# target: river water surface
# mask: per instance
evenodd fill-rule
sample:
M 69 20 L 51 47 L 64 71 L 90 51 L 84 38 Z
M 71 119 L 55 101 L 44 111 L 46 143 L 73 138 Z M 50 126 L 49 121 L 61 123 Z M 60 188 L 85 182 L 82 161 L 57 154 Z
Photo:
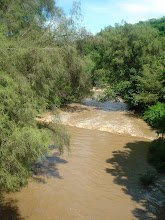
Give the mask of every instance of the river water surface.
M 139 174 L 144 172 L 151 167 L 145 161 L 148 143 L 157 136 L 144 121 L 137 117 L 134 113 L 129 111 L 126 105 L 122 102 L 108 102 L 102 103 L 90 98 L 83 100 L 82 104 L 72 104 L 61 111 L 61 120 L 71 135 L 71 153 L 66 152 L 61 156 L 56 150 L 52 150 L 52 155 L 46 158 L 43 162 L 38 165 L 37 172 L 29 181 L 28 185 L 19 192 L 6 195 L 5 201 L 14 201 L 17 207 L 17 211 L 21 219 L 38 220 L 54 219 L 69 220 L 89 219 L 92 220 L 121 220 L 144 219 L 155 219 L 154 215 L 148 202 L 148 195 L 145 189 L 142 188 L 139 182 Z M 51 121 L 54 116 L 48 114 L 44 120 Z

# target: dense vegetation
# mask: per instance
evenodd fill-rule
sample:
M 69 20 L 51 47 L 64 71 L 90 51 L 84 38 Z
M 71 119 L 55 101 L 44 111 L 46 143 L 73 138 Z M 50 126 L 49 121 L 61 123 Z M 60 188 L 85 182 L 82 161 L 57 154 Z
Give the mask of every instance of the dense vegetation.
M 116 93 L 120 94 L 125 101 L 128 102 L 131 107 L 136 108 L 136 107 L 141 108 L 155 104 L 159 101 L 162 102 L 164 101 L 165 92 L 164 87 L 164 56 L 163 52 L 164 48 L 164 38 L 159 36 L 158 31 L 147 24 L 137 25 L 132 25 L 127 23 L 123 25 L 116 25 L 116 27 L 108 27 L 104 30 L 99 33 L 98 36 L 100 42 L 97 50 L 94 55 L 94 59 L 96 64 L 93 73 L 93 78 L 96 85 L 101 82 L 109 84 L 114 89 Z
M 139 22 L 139 24 L 146 23 L 150 24 L 151 26 L 159 30 L 159 34 L 163 36 L 165 36 L 165 16 L 159 19 L 151 19 L 145 22 Z
M 27 0 L 19 0 L 13 1 L 5 0 L 1 0 L 0 5 L 0 107 L 0 186 L 1 190 L 10 190 L 14 191 L 26 183 L 27 178 L 31 173 L 31 164 L 46 154 L 49 150 L 49 144 L 54 142 L 62 153 L 64 146 L 69 147 L 69 137 L 62 126 L 58 125 L 40 125 L 34 120 L 37 114 L 48 109 L 55 109 L 61 105 L 73 101 L 78 101 L 88 93 L 90 89 L 89 71 L 84 69 L 84 65 L 86 60 L 79 56 L 76 49 L 75 40 L 80 37 L 81 32 L 77 25 L 75 18 L 78 14 L 78 5 L 74 3 L 70 18 L 67 18 L 61 9 L 56 6 L 54 0 Z

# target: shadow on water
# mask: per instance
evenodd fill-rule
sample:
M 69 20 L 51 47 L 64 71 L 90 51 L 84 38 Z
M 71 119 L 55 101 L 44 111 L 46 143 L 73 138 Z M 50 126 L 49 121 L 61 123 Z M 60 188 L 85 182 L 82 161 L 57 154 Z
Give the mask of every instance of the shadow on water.
M 57 152 L 53 153 L 52 152 L 51 156 L 47 156 L 46 158 L 39 162 L 37 162 L 33 165 L 32 169 L 35 175 L 34 174 L 33 179 L 39 183 L 47 184 L 46 179 L 48 179 L 52 177 L 55 178 L 62 179 L 61 175 L 59 173 L 57 166 L 57 164 L 61 163 L 64 164 L 68 163 L 67 161 L 61 158 L 60 157 L 60 153 Z
M 22 218 L 19 212 L 19 209 L 16 204 L 17 204 L 17 200 L 13 200 L 11 199 L 7 201 L 3 201 L 3 197 L 4 196 L 0 195 L 0 219 L 3 220 L 22 220 L 25 218 Z
M 65 164 L 68 162 L 65 160 L 60 158 L 60 155 L 57 151 L 50 156 L 48 156 L 40 162 L 37 162 L 33 165 L 32 170 L 33 170 L 35 174 L 32 178 L 39 183 L 47 184 L 46 179 L 52 177 L 61 179 L 62 178 L 59 173 L 58 168 L 55 166 L 60 163 Z M 2 194 L 0 192 L 0 220 L 20 220 L 27 219 L 21 217 L 19 209 L 17 205 L 17 200 L 10 199 L 6 200 L 4 200 L 4 198 Z M 52 149 L 56 148 L 53 145 Z
M 90 98 L 86 99 L 81 103 L 85 106 L 93 106 L 95 110 L 100 110 L 112 112 L 123 111 L 128 111 L 128 109 L 127 104 L 126 104 L 123 102 L 110 101 L 102 102 L 94 100 L 93 100 Z
M 146 171 L 153 169 L 146 161 L 147 152 L 148 146 L 148 142 L 138 141 L 140 142 L 128 143 L 126 145 L 123 151 L 114 151 L 113 154 L 113 158 L 109 158 L 105 161 L 110 165 L 107 166 L 110 166 L 106 168 L 106 172 L 114 176 L 114 183 L 123 186 L 122 191 L 123 189 L 123 192 L 131 196 L 131 199 L 137 202 L 137 208 L 131 212 L 135 215 L 135 217 L 141 220 L 148 219 L 155 219 L 155 211 L 151 208 L 153 204 L 151 206 L 151 201 L 149 197 L 149 190 L 152 190 L 150 189 L 144 189 L 141 185 L 139 179 L 139 174 L 143 174 Z

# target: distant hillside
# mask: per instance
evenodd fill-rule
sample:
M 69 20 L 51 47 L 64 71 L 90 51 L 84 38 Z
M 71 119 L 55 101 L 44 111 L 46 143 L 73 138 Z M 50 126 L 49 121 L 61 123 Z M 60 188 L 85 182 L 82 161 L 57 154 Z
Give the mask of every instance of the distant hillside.
M 156 28 L 160 31 L 160 35 L 165 36 L 165 16 L 161 17 L 163 18 L 157 19 L 154 18 L 144 22 L 141 21 L 137 24 L 148 23 L 153 27 Z

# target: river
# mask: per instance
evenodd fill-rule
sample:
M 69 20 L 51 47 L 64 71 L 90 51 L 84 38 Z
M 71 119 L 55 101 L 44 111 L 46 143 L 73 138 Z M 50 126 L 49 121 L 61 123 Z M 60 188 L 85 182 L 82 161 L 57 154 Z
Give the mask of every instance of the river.
M 156 137 L 156 133 L 141 119 L 128 109 L 127 105 L 121 101 L 119 102 L 99 102 L 92 98 L 88 98 L 83 100 L 81 104 L 71 104 L 67 107 L 61 110 L 61 121 L 66 127 L 71 136 L 71 153 L 66 152 L 60 156 L 56 149 L 52 150 L 52 155 L 47 157 L 37 168 L 37 174 L 30 179 L 27 186 L 22 188 L 20 192 L 10 193 L 5 196 L 6 204 L 15 205 L 15 214 L 7 214 L 15 216 L 16 219 L 43 220 L 51 219 L 68 220 L 89 220 L 121 220 L 144 219 L 155 219 L 155 214 L 149 201 L 150 194 L 140 184 L 139 179 L 139 175 L 152 168 L 146 163 L 146 155 L 149 142 Z M 43 120 L 52 121 L 54 116 L 48 113 Z

